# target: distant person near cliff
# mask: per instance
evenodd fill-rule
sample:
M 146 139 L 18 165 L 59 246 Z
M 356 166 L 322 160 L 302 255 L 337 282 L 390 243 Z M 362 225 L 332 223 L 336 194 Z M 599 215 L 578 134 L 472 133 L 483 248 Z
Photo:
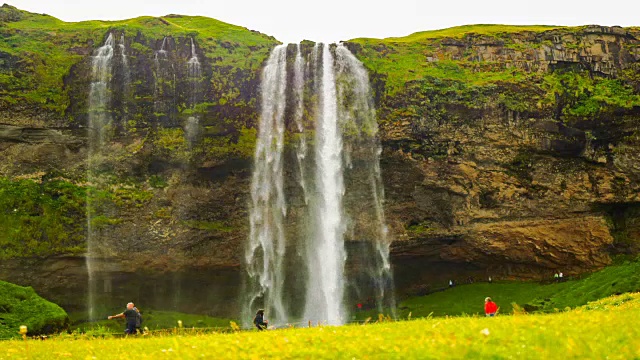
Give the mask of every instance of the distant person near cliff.
M 132 302 L 128 302 L 127 306 L 125 311 L 119 314 L 111 316 L 107 316 L 109 320 L 117 318 L 126 318 L 126 325 L 125 334 L 137 334 L 137 329 L 140 325 L 141 321 L 141 317 L 139 313 Z
M 490 297 L 486 297 L 485 300 L 485 315 L 489 317 L 491 317 L 495 316 L 498 310 L 497 304 L 495 302 L 494 303 Z

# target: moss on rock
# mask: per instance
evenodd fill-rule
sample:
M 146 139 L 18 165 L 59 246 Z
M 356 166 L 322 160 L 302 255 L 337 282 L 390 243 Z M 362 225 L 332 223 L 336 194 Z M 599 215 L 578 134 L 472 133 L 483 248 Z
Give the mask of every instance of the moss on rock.
M 69 324 L 69 319 L 67 313 L 59 306 L 42 298 L 30 287 L 24 287 L 2 281 L 0 281 L 0 338 L 9 338 L 19 336 L 18 332 L 20 325 L 26 325 L 28 328 L 28 335 L 50 334 L 67 328 Z

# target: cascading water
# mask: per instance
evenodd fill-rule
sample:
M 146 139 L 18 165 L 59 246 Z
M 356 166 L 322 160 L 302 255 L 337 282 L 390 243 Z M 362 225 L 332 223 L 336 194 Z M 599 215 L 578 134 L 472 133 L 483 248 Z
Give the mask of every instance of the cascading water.
M 94 151 L 102 145 L 105 139 L 105 129 L 110 122 L 110 117 L 106 108 L 110 100 L 110 95 L 108 86 L 112 73 L 112 60 L 114 52 L 114 44 L 113 35 L 110 33 L 107 38 L 104 45 L 97 50 L 95 55 L 92 60 L 92 81 L 89 96 L 89 107 L 88 111 L 90 146 L 94 146 Z
M 293 83 L 295 98 L 294 120 L 299 137 L 296 146 L 296 158 L 298 163 L 299 175 L 299 182 L 303 192 L 305 204 L 307 204 L 309 196 L 307 187 L 305 171 L 307 152 L 307 145 L 305 127 L 303 122 L 304 108 L 304 73 L 305 67 L 304 60 L 301 53 L 300 44 L 296 44 L 296 55 L 294 65 Z
M 342 135 L 339 128 L 334 66 L 334 60 L 328 44 L 324 44 L 322 51 L 322 71 L 319 113 L 316 118 L 315 156 L 316 160 L 316 197 L 311 211 L 316 220 L 315 241 L 309 245 L 307 253 L 307 264 L 309 269 L 305 313 L 305 318 L 316 320 L 324 320 L 331 324 L 340 324 L 344 322 L 343 298 L 344 292 L 344 265 L 346 256 L 344 248 L 344 229 L 342 199 L 344 193 L 342 151 Z
M 338 89 L 339 109 L 344 131 L 349 135 L 346 140 L 345 153 L 355 152 L 360 160 L 358 165 L 359 171 L 356 175 L 368 182 L 368 190 L 362 197 L 355 200 L 360 207 L 352 211 L 362 216 L 366 214 L 366 221 L 361 221 L 368 229 L 358 229 L 357 233 L 366 238 L 372 247 L 358 254 L 364 259 L 359 265 L 364 268 L 360 271 L 368 277 L 365 281 L 366 286 L 373 285 L 378 311 L 383 313 L 383 306 L 390 309 L 395 317 L 395 302 L 393 280 L 393 276 L 389 260 L 389 245 L 388 230 L 384 214 L 384 188 L 382 182 L 380 166 L 380 155 L 382 151 L 378 135 L 378 126 L 367 71 L 359 60 L 343 45 L 339 44 L 336 48 L 337 73 L 340 79 Z M 345 160 L 352 169 L 352 154 L 347 154 Z
M 96 50 L 92 60 L 92 81 L 89 93 L 88 124 L 88 164 L 87 177 L 90 184 L 95 182 L 92 169 L 95 168 L 95 163 L 102 152 L 102 148 L 106 141 L 111 118 L 108 109 L 110 98 L 109 84 L 112 74 L 112 62 L 114 51 L 114 42 L 113 35 L 109 33 L 104 45 Z M 88 191 L 87 204 L 87 249 L 86 260 L 89 282 L 88 305 L 90 319 L 94 319 L 94 299 L 96 288 L 94 259 L 96 255 L 95 242 L 95 230 L 92 225 L 94 213 L 90 199 L 92 191 Z
M 120 52 L 121 68 L 122 73 L 121 110 L 121 123 L 125 126 L 127 126 L 128 114 L 128 105 L 130 96 L 131 74 L 129 66 L 128 56 L 126 54 L 126 47 L 125 36 L 123 33 L 118 44 L 118 48 Z
M 156 51 L 154 56 L 155 72 L 154 112 L 161 122 L 166 122 L 175 106 L 171 107 L 171 103 L 175 100 L 175 75 L 173 72 L 173 65 L 169 60 L 169 54 L 166 49 L 168 37 L 164 37 L 159 50 Z
M 197 102 L 197 97 L 199 90 L 199 86 L 201 75 L 201 67 L 196 50 L 196 47 L 193 38 L 191 38 L 191 56 L 187 63 L 188 69 L 188 74 L 190 86 L 190 105 L 193 107 Z
M 192 112 L 195 112 L 195 107 L 198 102 L 198 98 L 199 94 L 201 77 L 202 75 L 201 66 L 198 57 L 194 40 L 191 37 L 191 56 L 187 62 L 189 86 L 189 106 Z M 191 146 L 197 142 L 200 132 L 199 117 L 194 114 L 187 118 L 186 124 L 184 129 L 186 138 Z
M 285 128 L 284 117 L 286 102 L 286 46 L 280 45 L 273 50 L 262 73 L 262 104 L 258 135 L 256 146 L 251 191 L 250 218 L 250 231 L 249 242 L 246 253 L 246 261 L 249 278 L 248 291 L 248 305 L 244 318 L 248 318 L 251 311 L 255 309 L 254 303 L 261 301 L 273 322 L 285 322 L 289 319 L 283 299 L 284 283 L 284 272 L 283 265 L 285 253 L 285 244 L 284 219 L 286 215 L 286 206 L 284 194 L 283 159 L 284 137 Z
M 379 165 L 381 149 L 377 134 L 378 127 L 366 69 L 343 45 L 337 45 L 334 50 L 329 44 L 315 44 L 305 69 L 305 59 L 300 45 L 296 45 L 294 62 L 287 63 L 287 46 L 281 45 L 274 49 L 262 73 L 262 107 L 252 182 L 252 200 L 250 212 L 251 231 L 246 259 L 249 281 L 249 298 L 245 312 L 245 319 L 262 303 L 272 322 L 281 325 L 291 317 L 337 325 L 347 321 L 348 312 L 344 305 L 349 288 L 371 287 L 380 310 L 383 304 L 393 309 L 393 282 L 389 258 L 389 244 L 383 209 L 384 193 Z M 299 182 L 304 200 L 291 203 L 302 204 L 288 217 L 283 183 L 284 153 L 283 138 L 286 124 L 290 124 L 298 139 L 293 145 Z M 347 240 L 367 244 L 360 253 L 352 256 L 363 258 L 357 271 L 345 271 L 348 251 L 345 245 Z M 299 233 L 290 235 L 289 242 L 297 242 L 303 264 L 296 265 L 295 261 L 285 261 L 285 229 Z M 285 278 L 286 273 L 297 279 L 304 271 L 307 275 L 304 284 L 304 303 L 293 303 L 292 299 L 300 298 L 289 286 L 296 282 Z M 314 131 L 307 131 L 305 124 L 315 120 Z M 309 140 L 315 151 L 308 151 L 307 134 L 314 134 Z M 291 91 L 292 99 L 287 106 L 287 91 Z M 292 89 L 287 89 L 287 78 L 291 80 Z M 312 93 L 305 101 L 305 90 Z M 293 72 L 288 78 L 288 65 Z M 295 268 L 285 270 L 285 264 Z M 345 233 L 350 227 L 351 235 Z
M 130 72 L 127 55 L 126 54 L 125 36 L 123 34 L 120 39 L 118 46 L 120 50 L 121 54 L 121 59 L 124 71 L 124 83 L 127 87 L 130 83 L 130 76 L 131 78 Z

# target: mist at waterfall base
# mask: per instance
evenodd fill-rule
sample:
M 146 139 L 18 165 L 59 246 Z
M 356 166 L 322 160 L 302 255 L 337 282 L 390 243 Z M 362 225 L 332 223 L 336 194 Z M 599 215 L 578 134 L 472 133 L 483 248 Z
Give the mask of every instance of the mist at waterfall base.
M 264 308 L 272 323 L 281 326 L 287 323 L 311 321 L 337 325 L 348 322 L 356 303 L 364 303 L 387 313 L 395 311 L 393 280 L 389 258 L 389 243 L 383 209 L 384 197 L 380 167 L 380 147 L 377 124 L 367 71 L 345 46 L 322 44 L 304 46 L 298 45 L 279 45 L 272 52 L 263 70 L 261 85 L 261 112 L 251 188 L 249 244 L 245 255 L 248 276 L 243 321 L 249 320 L 257 308 Z

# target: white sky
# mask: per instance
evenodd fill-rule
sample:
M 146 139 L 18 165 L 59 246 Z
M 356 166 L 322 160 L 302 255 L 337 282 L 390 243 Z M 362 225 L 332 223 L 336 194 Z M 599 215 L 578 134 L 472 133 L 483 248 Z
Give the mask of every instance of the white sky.
M 153 1 L 131 0 L 3 0 L 10 4 L 28 11 L 48 14 L 66 21 L 77 21 L 94 19 L 107 20 L 119 20 L 143 15 L 160 16 L 170 14 L 203 15 L 271 35 L 284 42 L 297 42 L 304 39 L 331 42 L 361 37 L 376 37 L 380 38 L 407 35 L 414 32 L 470 24 L 523 24 L 578 25 L 592 24 L 630 26 L 640 25 L 640 0 L 581 1 L 549 0 L 522 1 L 514 0 L 443 0 L 431 1 L 408 0 L 370 1 L 328 0 L 307 1 L 303 0 L 159 0 Z

